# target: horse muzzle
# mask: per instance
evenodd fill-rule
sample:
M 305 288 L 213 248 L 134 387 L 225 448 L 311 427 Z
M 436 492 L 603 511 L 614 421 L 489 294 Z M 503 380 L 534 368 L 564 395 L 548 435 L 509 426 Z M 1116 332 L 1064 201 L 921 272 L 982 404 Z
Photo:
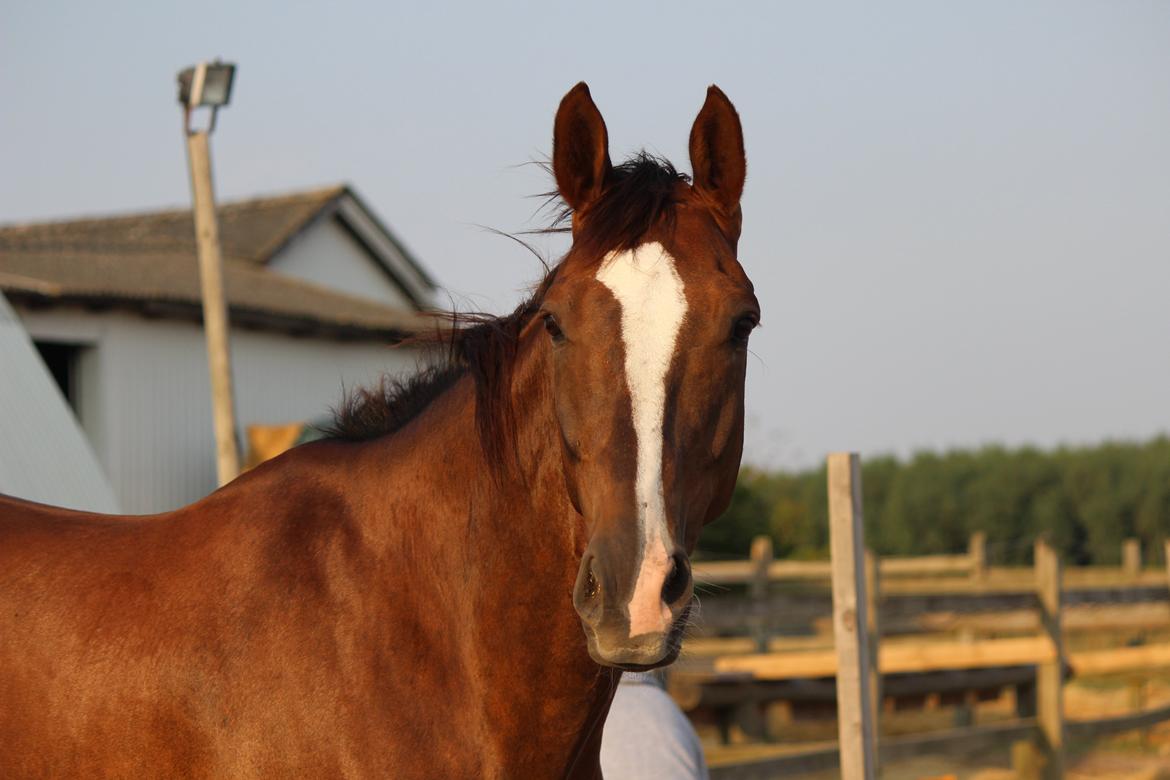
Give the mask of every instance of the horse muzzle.
M 677 658 L 693 595 L 693 584 L 688 557 L 680 550 L 665 554 L 643 556 L 635 576 L 621 576 L 602 547 L 591 543 L 582 560 L 573 594 L 573 602 L 583 624 L 591 657 L 599 664 L 630 670 L 642 670 L 670 664 Z

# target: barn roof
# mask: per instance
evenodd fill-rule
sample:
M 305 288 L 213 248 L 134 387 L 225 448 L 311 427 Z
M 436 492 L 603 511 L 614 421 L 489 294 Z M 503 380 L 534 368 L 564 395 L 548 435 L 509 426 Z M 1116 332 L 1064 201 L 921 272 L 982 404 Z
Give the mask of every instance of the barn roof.
M 348 186 L 341 186 L 222 204 L 218 209 L 227 298 L 233 323 L 245 326 L 347 338 L 396 338 L 420 328 L 436 285 L 413 257 Z M 40 223 L 0 226 L 0 287 L 13 301 L 29 305 L 81 304 L 86 306 L 129 308 L 154 316 L 199 319 L 202 312 L 191 209 L 176 209 L 140 214 Z M 267 265 L 292 240 L 318 220 L 335 216 L 369 253 L 371 257 L 416 308 L 412 311 L 357 297 L 273 271 Z

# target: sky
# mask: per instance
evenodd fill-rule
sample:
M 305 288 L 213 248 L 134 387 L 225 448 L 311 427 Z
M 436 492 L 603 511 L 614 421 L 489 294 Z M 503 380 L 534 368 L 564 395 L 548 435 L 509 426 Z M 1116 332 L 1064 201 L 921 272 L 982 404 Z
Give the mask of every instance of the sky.
M 542 270 L 530 253 L 487 230 L 519 231 L 543 225 L 537 197 L 552 184 L 534 161 L 548 157 L 555 106 L 570 87 L 584 79 L 606 119 L 615 160 L 646 147 L 689 171 L 686 138 L 710 82 L 721 86 L 741 112 L 749 164 L 739 256 L 762 300 L 763 328 L 752 337 L 745 462 L 766 467 L 805 467 L 840 449 L 875 454 L 1000 444 L 1048 446 L 1151 437 L 1170 429 L 1170 2 L 1131 2 L 648 3 L 520 3 L 76 2 L 0 0 L 0 223 L 182 206 L 191 202 L 173 76 L 197 60 L 221 57 L 238 63 L 237 86 L 212 138 L 217 195 L 225 200 L 348 181 L 448 290 L 450 305 L 501 312 L 513 308 Z M 554 259 L 566 248 L 556 240 L 536 243 Z

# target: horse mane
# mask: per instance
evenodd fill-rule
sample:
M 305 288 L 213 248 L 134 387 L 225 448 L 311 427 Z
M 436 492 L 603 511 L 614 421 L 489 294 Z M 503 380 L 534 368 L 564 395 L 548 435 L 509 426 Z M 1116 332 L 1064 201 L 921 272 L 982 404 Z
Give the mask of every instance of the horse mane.
M 427 367 L 407 378 L 383 377 L 374 388 L 353 388 L 334 411 L 333 423 L 322 431 L 327 438 L 351 441 L 366 441 L 395 433 L 407 425 L 460 378 L 469 373 L 475 380 L 477 432 L 490 464 L 501 465 L 516 461 L 516 428 L 510 393 L 521 333 L 541 307 L 544 296 L 559 271 L 571 257 L 593 265 L 599 265 L 606 253 L 636 248 L 651 229 L 660 224 L 671 226 L 681 184 L 690 180 L 666 160 L 642 151 L 611 170 L 599 199 L 587 208 L 571 249 L 556 265 L 548 266 L 532 295 L 507 316 L 452 312 L 436 315 L 436 322 L 448 326 L 404 340 L 399 346 L 422 346 L 430 353 Z M 544 194 L 546 208 L 554 213 L 550 225 L 534 233 L 567 233 L 574 211 L 554 192 Z

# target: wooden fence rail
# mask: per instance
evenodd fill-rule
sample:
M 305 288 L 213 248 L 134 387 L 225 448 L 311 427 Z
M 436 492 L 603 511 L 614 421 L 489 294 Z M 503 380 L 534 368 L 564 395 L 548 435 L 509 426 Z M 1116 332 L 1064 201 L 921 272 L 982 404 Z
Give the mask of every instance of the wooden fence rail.
M 978 570 L 975 562 L 970 555 L 934 555 L 915 557 L 888 557 L 880 559 L 880 572 L 883 577 L 927 577 L 957 575 L 971 575 Z M 757 580 L 759 569 L 757 562 L 750 560 L 695 562 L 692 567 L 694 576 L 698 581 L 714 585 L 747 585 Z M 827 561 L 809 561 L 782 560 L 770 562 L 767 566 L 767 577 L 769 581 L 802 580 L 829 580 L 831 575 L 831 564 Z M 981 579 L 986 573 L 979 569 Z
M 878 668 L 883 675 L 919 672 L 987 668 L 1021 665 L 1035 665 L 1056 662 L 1057 650 L 1048 635 L 1020 638 L 893 644 L 880 646 L 878 653 Z M 821 650 L 720 656 L 714 659 L 712 672 L 707 679 L 715 682 L 722 675 L 747 674 L 758 680 L 812 679 L 835 676 L 837 671 L 836 650 Z M 1170 643 L 1066 653 L 1067 665 L 1075 676 L 1099 676 L 1145 670 L 1170 669 Z M 692 673 L 688 677 L 696 681 L 702 676 Z
M 953 642 L 911 643 L 879 646 L 878 665 L 882 674 L 996 667 L 1018 665 L 1033 665 L 1056 660 L 1055 648 L 1046 636 L 1020 638 L 984 640 L 973 642 Z M 725 656 L 715 659 L 714 668 L 715 673 L 750 673 L 754 679 L 767 680 L 831 677 L 837 674 L 836 654 L 836 650 Z
M 987 588 L 995 590 L 1017 589 L 1033 575 L 1034 568 L 1026 566 L 988 566 L 985 553 L 986 539 L 982 531 L 971 535 L 968 553 L 909 557 L 881 557 L 879 567 L 882 578 L 949 578 L 930 582 L 930 587 L 948 591 Z M 1142 568 L 1140 564 L 1140 547 L 1138 540 L 1127 539 L 1123 545 L 1123 566 L 1091 566 L 1066 568 L 1065 578 L 1070 586 L 1096 586 L 1104 584 L 1147 583 L 1165 583 L 1170 576 L 1170 561 L 1165 571 L 1159 572 Z M 747 585 L 759 579 L 759 564 L 751 558 L 738 560 L 714 561 L 696 561 L 691 566 L 696 581 L 713 585 Z M 824 560 L 773 560 L 768 547 L 767 579 L 772 582 L 789 581 L 828 581 L 831 575 L 831 563 Z M 1170 540 L 1166 544 L 1170 556 Z
M 934 752 L 943 752 L 959 747 L 971 752 L 987 752 L 1005 748 L 1013 743 L 1030 742 L 1038 739 L 1039 731 L 1035 718 L 1018 721 L 962 728 L 911 736 L 885 738 L 878 749 L 881 764 Z M 776 777 L 818 771 L 831 771 L 839 767 L 837 744 L 829 743 L 807 749 L 742 761 L 728 761 L 711 764 L 710 780 L 772 780 Z M 1170 705 L 1136 712 L 1090 720 L 1070 720 L 1066 725 L 1069 740 L 1077 743 L 1115 734 L 1147 728 L 1170 720 Z

